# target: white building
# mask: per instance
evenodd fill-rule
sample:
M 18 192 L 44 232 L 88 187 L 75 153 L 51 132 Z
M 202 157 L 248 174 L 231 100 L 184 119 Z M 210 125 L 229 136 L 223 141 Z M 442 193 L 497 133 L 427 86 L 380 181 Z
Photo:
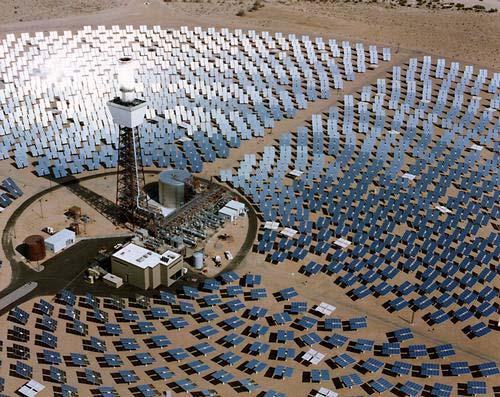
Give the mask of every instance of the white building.
M 223 218 L 228 219 L 232 222 L 234 222 L 239 215 L 238 211 L 229 207 L 225 206 L 218 211 L 219 216 L 220 216 Z
M 123 284 L 123 280 L 119 277 L 111 273 L 107 273 L 107 274 L 103 276 L 103 282 L 107 285 L 116 288 L 120 288 Z
M 63 229 L 49 237 L 44 240 L 46 249 L 53 253 L 57 253 L 69 247 L 75 243 L 76 239 L 75 232 L 67 229 Z
M 245 204 L 235 200 L 230 200 L 225 206 L 225 207 L 236 210 L 240 216 L 245 214 L 246 212 L 246 208 Z
M 162 255 L 131 243 L 125 246 L 112 255 L 111 259 L 112 273 L 120 278 L 126 283 L 145 290 L 157 288 L 159 285 L 169 286 L 182 276 L 183 266 L 182 256 L 172 251 L 167 250 Z
M 219 216 L 226 219 L 230 219 L 231 223 L 235 221 L 237 217 L 244 215 L 246 212 L 246 208 L 245 204 L 235 200 L 230 200 L 225 206 L 218 211 Z

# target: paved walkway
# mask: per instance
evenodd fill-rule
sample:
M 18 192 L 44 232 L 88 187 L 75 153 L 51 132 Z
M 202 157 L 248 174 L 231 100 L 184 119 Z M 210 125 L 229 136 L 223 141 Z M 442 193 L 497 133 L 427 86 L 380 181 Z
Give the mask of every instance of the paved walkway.
M 11 305 L 31 292 L 38 287 L 38 282 L 31 281 L 11 292 L 2 298 L 0 300 L 0 312 L 5 308 Z

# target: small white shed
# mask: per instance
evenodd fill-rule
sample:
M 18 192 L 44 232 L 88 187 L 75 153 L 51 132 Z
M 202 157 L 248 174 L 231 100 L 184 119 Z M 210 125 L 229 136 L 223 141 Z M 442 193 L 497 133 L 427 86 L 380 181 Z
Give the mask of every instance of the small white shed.
M 75 232 L 67 229 L 64 229 L 45 239 L 45 246 L 47 250 L 53 253 L 57 253 L 67 248 L 75 243 L 76 239 Z
M 104 277 L 103 275 L 103 282 L 107 285 L 111 286 L 115 288 L 120 288 L 123 284 L 123 279 L 111 273 L 107 273 Z

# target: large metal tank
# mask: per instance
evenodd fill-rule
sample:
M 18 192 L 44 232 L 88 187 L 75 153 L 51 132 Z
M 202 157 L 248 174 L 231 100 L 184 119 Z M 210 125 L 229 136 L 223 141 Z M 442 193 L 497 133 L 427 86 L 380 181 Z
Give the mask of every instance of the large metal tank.
M 200 270 L 202 270 L 204 267 L 204 252 L 202 251 L 196 251 L 194 252 L 193 253 L 193 262 L 195 269 Z
M 46 254 L 44 239 L 41 235 L 32 235 L 27 237 L 24 241 L 26 253 L 26 258 L 30 261 L 39 261 L 45 258 Z
M 179 208 L 184 204 L 187 191 L 186 184 L 190 181 L 191 175 L 188 171 L 184 170 L 171 169 L 162 172 L 159 177 L 159 201 L 162 206 L 169 208 Z

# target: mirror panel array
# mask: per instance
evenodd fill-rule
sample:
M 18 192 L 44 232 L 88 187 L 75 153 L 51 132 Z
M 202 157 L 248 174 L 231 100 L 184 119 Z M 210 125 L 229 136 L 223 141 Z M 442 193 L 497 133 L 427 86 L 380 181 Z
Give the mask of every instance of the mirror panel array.
M 366 72 L 366 66 L 390 61 L 390 49 L 371 46 L 365 51 L 363 44 L 357 43 L 353 52 L 350 43 L 290 34 L 221 29 L 181 28 L 177 30 L 166 30 L 156 26 L 97 28 L 86 27 L 74 33 L 70 31 L 14 35 L 8 34 L 0 46 L 0 129 L 0 159 L 12 158 L 19 169 L 33 164 L 37 175 L 59 178 L 89 170 L 115 167 L 117 162 L 117 129 L 106 106 L 107 101 L 119 94 L 115 77 L 118 58 L 129 55 L 138 61 L 137 92 L 148 101 L 147 120 L 140 128 L 143 161 L 146 166 L 188 168 L 195 172 L 201 171 L 204 163 L 227 157 L 230 149 L 239 147 L 243 141 L 262 136 L 275 122 L 285 118 L 293 118 L 298 110 L 306 109 L 310 101 L 329 98 L 332 89 L 342 89 L 345 81 L 353 81 L 357 74 Z
M 294 133 L 283 134 L 275 146 L 268 146 L 260 153 L 246 156 L 236 170 L 220 170 L 220 177 L 251 199 L 264 220 L 257 247 L 270 263 L 280 264 L 287 260 L 306 261 L 300 271 L 310 277 L 323 273 L 330 276 L 354 300 L 372 297 L 380 300 L 390 313 L 408 308 L 421 315 L 429 325 L 459 322 L 463 333 L 478 338 L 495 330 L 499 291 L 494 285 L 499 275 L 493 267 L 500 252 L 498 232 L 490 225 L 499 217 L 498 162 L 500 121 L 497 115 L 500 104 L 500 73 L 489 74 L 486 69 L 474 70 L 472 66 L 461 67 L 457 62 L 446 64 L 442 58 L 434 62 L 427 56 L 422 59 L 412 58 L 405 66 L 395 66 L 386 78 L 379 78 L 374 85 L 363 87 L 356 95 L 347 95 L 326 113 L 313 115 L 311 120 Z

